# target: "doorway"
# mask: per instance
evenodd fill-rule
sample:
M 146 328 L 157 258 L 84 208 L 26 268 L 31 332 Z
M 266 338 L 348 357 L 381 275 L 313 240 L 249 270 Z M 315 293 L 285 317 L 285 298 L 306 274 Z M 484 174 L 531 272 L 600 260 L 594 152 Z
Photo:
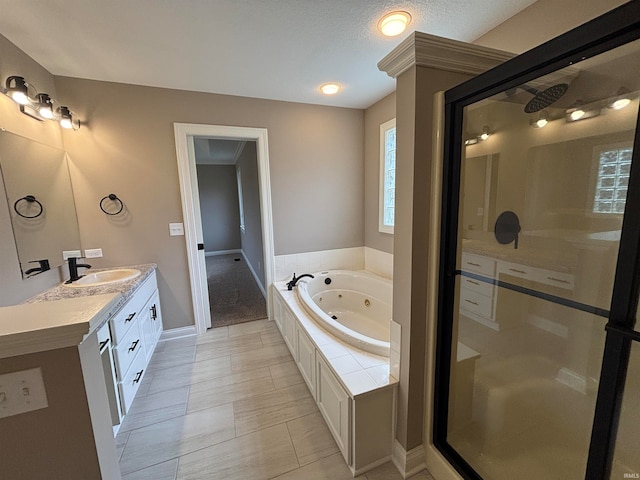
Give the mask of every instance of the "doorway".
M 262 226 L 261 243 L 264 283 L 264 292 L 268 294 L 268 287 L 272 281 L 274 264 L 272 219 L 267 133 L 266 129 L 242 127 L 190 124 L 174 124 L 174 127 L 185 231 L 196 332 L 202 334 L 212 326 L 210 307 L 204 236 L 200 203 L 194 139 L 201 138 L 242 142 L 249 142 L 255 146 L 259 195 L 260 221 Z M 266 294 L 267 315 L 270 319 L 270 297 Z

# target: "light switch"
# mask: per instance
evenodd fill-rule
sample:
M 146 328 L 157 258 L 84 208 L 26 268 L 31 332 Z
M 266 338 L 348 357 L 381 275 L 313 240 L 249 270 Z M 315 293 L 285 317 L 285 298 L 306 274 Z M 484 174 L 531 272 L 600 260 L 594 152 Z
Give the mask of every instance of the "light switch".
M 170 222 L 169 227 L 170 236 L 180 236 L 184 235 L 184 228 L 183 223 L 171 223 Z
M 36 368 L 27 370 L 0 375 L 0 418 L 6 417 L 23 413 L 48 407 L 48 403 L 41 370 L 40 368 Z
M 81 250 L 72 250 L 70 251 L 63 251 L 63 260 L 66 260 L 71 257 L 78 258 L 82 257 L 82 255 Z
M 102 249 L 101 248 L 97 248 L 95 249 L 85 249 L 85 258 L 98 258 L 103 257 Z

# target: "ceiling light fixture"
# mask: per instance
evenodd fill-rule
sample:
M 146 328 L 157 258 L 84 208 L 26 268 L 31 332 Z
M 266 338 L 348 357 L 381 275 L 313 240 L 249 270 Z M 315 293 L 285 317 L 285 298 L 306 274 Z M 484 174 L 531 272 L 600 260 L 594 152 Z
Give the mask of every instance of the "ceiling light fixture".
M 326 95 L 333 95 L 337 93 L 340 90 L 341 86 L 335 83 L 325 83 L 327 84 L 323 84 L 320 88 L 321 92 Z
M 378 28 L 382 33 L 383 35 L 391 37 L 396 36 L 405 31 L 411 20 L 411 15 L 404 11 L 395 11 L 384 16 L 378 23 Z
M 54 109 L 54 104 L 60 105 L 51 96 L 46 93 L 38 93 L 34 86 L 25 81 L 24 77 L 20 76 L 10 76 L 6 80 L 4 89 L 0 87 L 0 92 L 4 93 L 20 105 L 20 110 L 22 113 L 40 121 L 51 120 L 59 122 L 63 128 L 77 130 L 80 128 L 80 122 L 75 116 L 73 112 L 66 106 L 61 106 Z

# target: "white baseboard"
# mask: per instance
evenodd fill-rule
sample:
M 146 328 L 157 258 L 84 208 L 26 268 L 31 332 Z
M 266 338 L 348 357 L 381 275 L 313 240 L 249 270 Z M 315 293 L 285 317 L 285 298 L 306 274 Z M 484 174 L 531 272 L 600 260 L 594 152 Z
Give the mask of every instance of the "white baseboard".
M 196 335 L 196 326 L 188 326 L 186 327 L 182 327 L 173 329 L 165 330 L 162 333 L 159 340 L 160 342 L 170 340 L 174 340 L 180 338 Z
M 256 283 L 261 292 L 266 300 L 267 298 L 267 294 L 257 274 L 253 268 L 244 251 L 242 249 L 241 253 L 245 260 L 245 262 L 253 276 Z
M 205 256 L 214 256 L 232 254 L 237 253 L 241 253 L 241 249 L 230 249 L 232 250 L 227 250 L 211 251 L 205 252 Z
M 426 469 L 425 453 L 423 445 L 420 445 L 407 452 L 401 444 L 395 438 L 394 440 L 392 455 L 392 461 L 404 479 L 406 479 Z

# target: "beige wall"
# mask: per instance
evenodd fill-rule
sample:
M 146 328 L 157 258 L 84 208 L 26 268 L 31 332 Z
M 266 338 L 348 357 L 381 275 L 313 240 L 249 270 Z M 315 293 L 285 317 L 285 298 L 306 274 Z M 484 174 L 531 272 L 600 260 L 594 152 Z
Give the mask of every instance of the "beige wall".
M 15 357 L 0 359 L 0 374 L 41 367 L 49 407 L 0 419 L 0 450 L 2 454 L 0 478 L 13 479 L 61 478 L 73 480 L 101 479 L 99 465 L 78 348 L 70 347 L 62 349 Z
M 96 267 L 152 262 L 158 263 L 158 278 L 165 328 L 175 328 L 193 324 L 189 279 L 184 237 L 169 237 L 168 222 L 182 222 L 182 212 L 173 129 L 174 122 L 268 128 L 275 250 L 276 255 L 359 246 L 363 245 L 363 133 L 364 115 L 362 110 L 328 107 L 92 81 L 57 76 L 56 82 L 60 99 L 71 105 L 88 124 L 76 132 L 65 132 L 64 139 L 71 163 L 70 168 L 75 193 L 83 248 L 103 248 L 104 258 L 90 261 Z M 98 200 L 113 191 L 125 202 L 129 214 L 124 222 L 108 218 L 98 208 Z
M 484 46 L 518 53 L 522 53 L 603 14 L 612 9 L 625 3 L 625 0 L 539 0 L 477 39 L 473 43 Z
M 393 253 L 393 235 L 379 232 L 378 228 L 379 220 L 379 192 L 380 170 L 380 125 L 396 117 L 396 96 L 394 92 L 365 110 L 364 119 L 364 220 L 364 245 L 384 252 Z

